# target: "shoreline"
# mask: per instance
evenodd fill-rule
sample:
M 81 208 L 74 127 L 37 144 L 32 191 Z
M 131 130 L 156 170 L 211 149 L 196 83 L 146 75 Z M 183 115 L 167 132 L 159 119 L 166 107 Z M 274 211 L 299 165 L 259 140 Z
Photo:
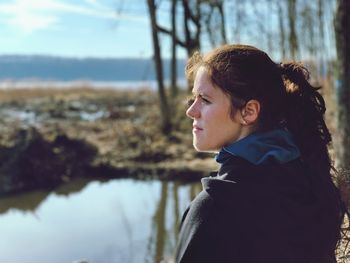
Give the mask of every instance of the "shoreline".
M 92 80 L 87 79 L 67 80 L 60 80 L 62 81 L 54 80 L 29 79 L 19 80 L 6 79 L 4 80 L 0 80 L 0 91 L 7 91 L 17 89 L 19 90 L 24 89 L 26 90 L 31 89 L 35 90 L 44 89 L 71 89 L 92 89 L 101 90 L 132 91 L 137 91 L 145 89 L 150 90 L 156 92 L 157 88 L 157 80 L 136 80 L 114 81 Z M 179 88 L 185 90 L 187 83 L 185 79 L 179 79 L 178 84 Z M 165 80 L 165 85 L 166 87 L 170 85 L 170 80 Z
M 0 117 L 1 121 L 0 130 L 0 194 L 10 193 L 28 189 L 53 188 L 78 176 L 91 177 L 103 173 L 103 178 L 155 178 L 161 180 L 172 180 L 195 181 L 206 175 L 211 171 L 216 169 L 215 161 L 210 154 L 196 153 L 192 146 L 191 126 L 184 114 L 186 105 L 180 101 L 173 115 L 180 120 L 172 134 L 167 137 L 162 135 L 158 126 L 159 114 L 157 93 L 149 90 L 128 91 L 124 90 L 92 89 L 87 87 L 60 90 L 52 89 L 37 89 L 25 90 L 17 89 L 2 91 L 0 95 Z

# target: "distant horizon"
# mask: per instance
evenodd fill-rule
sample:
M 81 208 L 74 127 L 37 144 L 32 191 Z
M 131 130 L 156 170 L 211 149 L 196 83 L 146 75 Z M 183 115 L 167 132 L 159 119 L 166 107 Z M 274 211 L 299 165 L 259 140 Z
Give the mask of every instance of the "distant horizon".
M 33 80 L 52 81 L 72 81 L 76 80 L 107 81 L 147 81 L 156 79 L 154 61 L 150 58 L 84 58 L 53 56 L 8 55 L 0 55 L 0 80 L 4 81 L 8 80 L 21 81 Z M 177 65 L 177 77 L 182 80 L 184 77 L 185 60 L 179 59 Z M 164 79 L 170 79 L 170 60 L 164 59 L 163 69 Z
M 153 55 L 148 57 L 142 56 L 136 57 L 138 56 L 134 56 L 126 57 L 128 56 L 122 57 L 114 56 L 97 56 L 93 55 L 81 56 L 74 56 L 62 55 L 54 54 L 34 53 L 5 53 L 0 53 L 0 57 L 17 57 L 15 56 L 21 57 L 19 56 L 26 57 L 49 57 L 54 58 L 75 59 L 107 59 L 105 60 L 111 59 L 116 60 L 131 59 L 135 59 L 146 60 L 153 59 Z M 177 60 L 187 60 L 187 57 L 177 57 Z M 169 60 L 172 58 L 168 57 L 164 57 L 163 55 L 162 59 L 165 60 Z

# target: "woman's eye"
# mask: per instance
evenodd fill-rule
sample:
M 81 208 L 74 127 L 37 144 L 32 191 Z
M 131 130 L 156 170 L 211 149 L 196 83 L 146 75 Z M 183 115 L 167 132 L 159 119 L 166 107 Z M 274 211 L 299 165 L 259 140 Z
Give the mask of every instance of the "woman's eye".
M 212 103 L 208 100 L 202 97 L 197 98 L 203 103 L 205 104 L 209 104 Z M 187 104 L 189 107 L 195 102 L 195 98 L 191 98 L 187 100 Z
M 210 101 L 202 97 L 202 101 L 206 104 L 209 104 L 210 102 Z

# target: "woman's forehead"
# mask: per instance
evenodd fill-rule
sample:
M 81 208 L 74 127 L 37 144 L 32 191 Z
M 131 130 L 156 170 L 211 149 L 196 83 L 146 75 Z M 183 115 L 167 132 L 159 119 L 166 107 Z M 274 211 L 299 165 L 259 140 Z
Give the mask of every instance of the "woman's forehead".
M 209 76 L 205 68 L 201 67 L 200 67 L 197 72 L 195 77 L 194 84 L 192 91 L 192 93 L 210 92 L 210 90 L 214 89 L 213 85 L 210 80 Z
M 207 71 L 204 67 L 200 67 L 197 72 L 196 76 L 195 77 L 194 83 L 192 91 L 193 94 L 196 95 L 200 94 L 201 95 L 205 95 L 209 97 L 220 96 L 224 94 L 224 92 L 219 88 L 213 84 Z

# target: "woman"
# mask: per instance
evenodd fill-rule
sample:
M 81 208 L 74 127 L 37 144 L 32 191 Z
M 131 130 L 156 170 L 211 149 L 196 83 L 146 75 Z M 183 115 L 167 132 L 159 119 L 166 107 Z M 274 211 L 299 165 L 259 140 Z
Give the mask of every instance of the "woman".
M 300 65 L 293 63 L 277 64 L 272 61 L 267 54 L 254 47 L 242 45 L 226 45 L 211 52 L 203 57 L 197 53 L 190 59 L 186 68 L 187 78 L 194 80 L 193 97 L 186 113 L 193 121 L 193 145 L 197 151 L 217 152 L 216 161 L 222 165 L 214 176 L 202 179 L 203 190 L 193 201 L 183 216 L 178 247 L 176 253 L 176 262 L 217 262 L 250 263 L 262 262 L 271 263 L 316 263 L 335 262 L 335 249 L 340 236 L 340 228 L 345 212 L 345 208 L 330 175 L 331 163 L 327 148 L 331 137 L 324 121 L 325 105 L 322 96 L 308 82 L 308 71 Z

